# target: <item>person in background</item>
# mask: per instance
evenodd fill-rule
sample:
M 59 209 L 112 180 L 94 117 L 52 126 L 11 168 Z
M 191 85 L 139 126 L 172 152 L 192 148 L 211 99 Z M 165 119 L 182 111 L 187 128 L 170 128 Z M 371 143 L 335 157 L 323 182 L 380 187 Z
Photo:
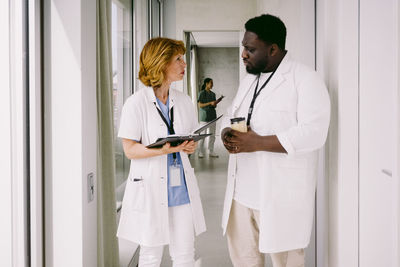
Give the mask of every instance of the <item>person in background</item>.
M 227 234 L 228 246 L 231 259 L 235 267 L 251 266 L 264 267 L 264 253 L 268 253 L 271 257 L 274 267 L 304 267 L 304 250 L 309 244 L 313 223 L 314 205 L 318 166 L 318 152 L 326 140 L 330 118 L 330 101 L 326 86 L 315 71 L 293 60 L 285 49 L 286 27 L 278 17 L 266 14 L 248 20 L 245 25 L 246 30 L 242 42 L 243 48 L 242 57 L 248 75 L 242 80 L 236 95 L 222 123 L 221 138 L 225 147 L 230 152 L 228 175 L 222 223 L 223 231 Z M 229 118 L 245 117 L 247 124 L 247 131 L 236 131 L 231 128 Z
M 215 93 L 210 90 L 213 88 L 213 80 L 210 78 L 205 78 L 201 90 L 199 94 L 198 100 L 199 114 L 200 124 L 205 124 L 211 121 L 216 118 L 216 107 L 218 103 Z M 209 157 L 219 157 L 214 151 L 216 125 L 215 123 L 207 129 L 207 133 L 213 134 L 209 136 L 208 143 Z M 199 158 L 203 158 L 205 154 L 205 145 L 204 139 L 199 141 L 199 150 L 198 154 Z
M 183 42 L 166 38 L 156 38 L 148 41 L 141 52 L 139 78 L 146 87 L 128 98 L 123 107 L 118 136 L 122 139 L 125 156 L 131 160 L 130 171 L 126 184 L 117 236 L 139 244 L 140 248 L 139 267 L 160 266 L 164 245 L 169 244 L 169 251 L 174 266 L 185 267 L 193 267 L 195 263 L 194 234 L 198 235 L 206 230 L 199 190 L 194 172 L 188 159 L 188 154 L 194 153 L 197 146 L 197 142 L 187 141 L 177 146 L 173 147 L 168 143 L 160 148 L 149 149 L 146 146 L 169 134 L 190 132 L 198 126 L 195 110 L 189 97 L 181 92 L 170 89 L 171 83 L 183 79 L 186 65 L 184 61 L 185 48 Z

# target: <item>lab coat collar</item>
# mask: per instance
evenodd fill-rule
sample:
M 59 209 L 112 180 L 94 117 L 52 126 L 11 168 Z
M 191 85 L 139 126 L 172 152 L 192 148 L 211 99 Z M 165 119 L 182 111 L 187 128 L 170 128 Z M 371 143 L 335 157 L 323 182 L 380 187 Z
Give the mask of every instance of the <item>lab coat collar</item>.
M 277 89 L 280 84 L 286 80 L 285 75 L 290 71 L 292 64 L 291 56 L 287 53 L 284 58 L 283 58 L 274 75 L 266 86 L 263 90 L 266 90 L 259 96 L 263 98 L 269 97 L 274 90 Z M 243 79 L 243 88 L 238 92 L 238 96 L 234 104 L 233 104 L 235 111 L 239 108 L 245 97 L 250 89 L 254 87 L 257 80 L 257 75 L 249 74 Z M 262 101 L 255 101 L 257 106 L 257 102 L 259 103 Z
M 262 95 L 260 95 L 261 99 L 264 99 L 269 97 L 286 79 L 285 76 L 290 70 L 292 65 L 290 55 L 287 53 L 276 70 L 274 75 L 271 79 L 269 83 L 267 85 L 263 90 L 265 90 Z M 259 104 L 262 101 L 258 101 Z

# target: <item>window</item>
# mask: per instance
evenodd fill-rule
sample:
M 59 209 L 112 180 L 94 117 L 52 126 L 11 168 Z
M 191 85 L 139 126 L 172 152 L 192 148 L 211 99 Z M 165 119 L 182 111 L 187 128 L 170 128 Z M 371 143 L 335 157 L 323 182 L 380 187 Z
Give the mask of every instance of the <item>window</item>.
M 125 100 L 132 94 L 132 82 L 133 78 L 132 63 L 132 52 L 133 47 L 132 36 L 132 1 L 112 1 L 112 53 L 113 75 L 113 97 L 114 119 L 115 153 L 117 199 L 122 200 L 122 195 L 117 191 L 124 182 L 128 175 L 130 162 L 124 155 L 121 139 L 117 137 L 121 110 Z

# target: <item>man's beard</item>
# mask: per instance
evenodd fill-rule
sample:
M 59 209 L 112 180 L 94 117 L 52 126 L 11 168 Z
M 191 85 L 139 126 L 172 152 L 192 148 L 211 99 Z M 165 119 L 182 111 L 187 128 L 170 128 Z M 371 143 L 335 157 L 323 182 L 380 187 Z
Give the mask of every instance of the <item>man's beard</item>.
M 254 68 L 246 67 L 247 74 L 248 73 L 256 75 L 260 74 L 262 70 L 257 68 Z
M 258 75 L 259 74 L 262 72 L 263 68 L 256 68 L 258 67 L 253 68 L 248 66 L 246 66 L 246 71 L 250 74 Z

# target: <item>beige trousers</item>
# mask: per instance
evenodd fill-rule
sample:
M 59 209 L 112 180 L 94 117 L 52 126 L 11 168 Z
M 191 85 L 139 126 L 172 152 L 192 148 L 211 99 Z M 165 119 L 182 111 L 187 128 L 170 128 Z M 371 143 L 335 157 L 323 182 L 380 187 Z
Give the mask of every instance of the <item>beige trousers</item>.
M 259 212 L 260 211 L 248 208 L 233 200 L 228 223 L 227 230 L 227 238 L 230 257 L 234 267 L 264 267 L 264 254 L 260 252 L 258 247 L 259 241 Z M 304 249 L 297 249 L 294 250 L 276 253 L 269 253 L 274 267 L 304 267 Z

